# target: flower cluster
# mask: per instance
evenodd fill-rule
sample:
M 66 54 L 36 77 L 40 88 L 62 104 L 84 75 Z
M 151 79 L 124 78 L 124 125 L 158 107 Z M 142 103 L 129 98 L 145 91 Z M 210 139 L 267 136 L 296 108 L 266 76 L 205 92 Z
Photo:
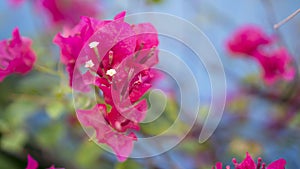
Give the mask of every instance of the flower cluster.
M 30 39 L 25 37 L 21 37 L 21 36 L 17 27 L 15 30 L 14 28 L 12 35 L 12 39 L 8 40 L 4 40 L 0 41 L 0 83 L 5 78 L 11 74 L 16 73 L 24 75 L 25 74 L 29 72 L 32 68 L 36 60 L 36 56 L 34 52 L 31 48 L 32 43 Z
M 28 161 L 27 165 L 25 169 L 38 169 L 38 165 L 39 166 L 37 161 L 34 159 L 28 154 L 27 158 L 28 160 Z M 62 168 L 55 168 L 53 164 L 49 169 L 64 169 Z
M 95 129 L 98 142 L 106 144 L 112 148 L 120 161 L 124 161 L 132 151 L 133 143 L 137 138 L 135 134 L 129 130 L 139 130 L 139 123 L 144 119 L 147 109 L 147 100 L 141 99 L 150 88 L 155 74 L 151 68 L 158 63 L 158 51 L 156 48 L 159 44 L 157 31 L 150 23 L 143 23 L 135 25 L 130 25 L 124 21 L 125 12 L 122 12 L 115 16 L 114 20 L 109 20 L 103 21 L 87 17 L 82 17 L 80 23 L 70 30 L 56 36 L 53 41 L 61 48 L 61 60 L 66 66 L 70 76 L 70 84 L 75 90 L 86 91 L 86 85 L 92 84 L 101 89 L 105 104 L 97 104 L 92 110 L 79 110 L 77 114 L 80 121 L 84 126 L 89 126 Z M 84 67 L 88 70 L 81 75 L 80 71 L 80 67 Z
M 237 169 L 285 169 L 286 162 L 284 159 L 280 159 L 273 162 L 267 166 L 265 165 L 267 164 L 263 163 L 261 158 L 258 158 L 257 163 L 255 163 L 251 156 L 250 156 L 248 152 L 246 155 L 246 158 L 239 164 L 236 159 L 233 159 L 234 168 Z M 217 163 L 215 167 L 212 167 L 212 169 L 222 169 L 222 163 L 220 162 L 218 163 Z M 230 166 L 226 166 L 226 169 L 230 169 Z
M 258 27 L 253 25 L 249 25 L 240 28 L 231 36 L 227 42 L 227 50 L 234 54 L 243 54 L 247 56 L 252 57 L 259 63 L 263 71 L 263 77 L 266 84 L 271 84 L 275 82 L 279 79 L 283 79 L 288 81 L 293 80 L 295 72 L 294 68 L 290 66 L 291 61 L 291 57 L 286 48 L 282 47 L 278 47 L 272 48 L 271 44 L 272 46 L 276 42 L 275 38 L 269 36 L 265 33 Z

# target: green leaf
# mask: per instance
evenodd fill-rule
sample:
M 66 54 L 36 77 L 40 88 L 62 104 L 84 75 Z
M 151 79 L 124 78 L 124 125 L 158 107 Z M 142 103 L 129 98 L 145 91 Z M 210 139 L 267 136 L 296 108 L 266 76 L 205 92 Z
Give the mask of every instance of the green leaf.
M 24 123 L 23 123 L 26 119 L 28 117 L 37 111 L 37 105 L 31 101 L 27 100 L 25 99 L 27 98 L 19 98 L 21 99 L 17 99 L 11 104 L 10 104 L 3 115 L 4 117 L 2 118 L 6 120 L 9 125 L 15 127 L 24 125 Z
M 64 107 L 63 103 L 56 101 L 49 103 L 46 107 L 46 111 L 50 118 L 55 119 L 59 118 L 63 113 L 64 111 Z
M 62 137 L 64 129 L 63 125 L 60 123 L 56 123 L 48 126 L 39 131 L 39 133 L 37 133 L 37 139 L 40 144 L 47 147 L 51 147 L 57 145 L 60 138 Z
M 51 76 L 43 74 L 34 73 L 30 76 L 28 76 L 24 79 L 22 79 L 22 80 L 18 86 L 18 90 L 26 93 L 37 94 L 45 94 L 45 91 L 51 91 L 52 88 L 59 85 L 59 78 L 54 76 Z M 49 97 L 49 92 L 48 95 Z
M 159 118 L 158 117 L 155 121 L 148 123 L 142 123 L 140 124 L 141 128 L 141 132 L 142 131 L 146 134 L 152 135 L 152 136 L 161 134 L 162 133 L 170 128 L 173 124 L 177 118 L 178 116 L 179 111 L 177 103 L 174 101 L 176 100 L 168 99 L 166 107 L 164 111 Z M 171 134 L 178 134 L 178 132 L 183 130 L 186 129 L 186 125 L 182 122 L 178 121 L 177 125 L 176 126 L 172 126 L 174 127 L 173 130 L 172 130 L 167 131 Z M 147 112 L 150 113 L 152 112 Z
M 297 115 L 294 116 L 294 118 L 292 118 L 291 122 L 289 124 L 290 127 L 293 128 L 299 128 L 300 124 L 300 112 L 297 112 Z
M 25 143 L 27 139 L 27 135 L 26 135 L 25 131 L 21 130 L 17 130 L 7 134 L 3 135 L 1 141 L 2 150 L 3 149 L 9 151 L 16 152 L 20 152 L 22 150 Z
M 118 163 L 115 167 L 115 169 L 139 169 L 143 168 L 140 164 L 130 159 L 129 159 L 123 163 Z
M 77 151 L 76 155 L 75 156 L 76 161 L 81 167 L 86 168 L 91 168 L 97 164 L 99 156 L 103 153 L 103 150 L 99 147 L 94 142 L 86 140 L 87 141 L 84 141 Z
M 0 120 L 0 133 L 7 133 L 9 130 L 9 126 L 6 121 L 5 121 L 1 119 Z

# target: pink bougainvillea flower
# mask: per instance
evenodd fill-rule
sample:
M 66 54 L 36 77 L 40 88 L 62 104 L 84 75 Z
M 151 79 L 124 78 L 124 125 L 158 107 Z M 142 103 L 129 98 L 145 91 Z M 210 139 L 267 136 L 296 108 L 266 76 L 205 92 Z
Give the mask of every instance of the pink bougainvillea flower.
M 131 25 L 124 21 L 125 12 L 122 12 L 115 16 L 114 20 L 102 21 L 90 18 L 83 17 L 81 22 L 73 29 L 68 31 L 67 36 L 58 34 L 53 41 L 61 47 L 62 61 L 67 67 L 70 75 L 72 88 L 76 90 L 86 88 L 82 86 L 90 86 L 97 87 L 102 91 L 101 95 L 104 98 L 105 104 L 100 104 L 91 110 L 78 110 L 78 117 L 84 126 L 89 126 L 95 129 L 98 142 L 109 145 L 117 155 L 118 159 L 122 161 L 126 159 L 132 151 L 133 143 L 137 138 L 134 133 L 128 131 L 131 130 L 139 130 L 139 123 L 145 118 L 148 107 L 146 99 L 141 99 L 151 87 L 156 74 L 151 68 L 158 63 L 158 52 L 157 47 L 159 43 L 156 29 L 150 23 L 144 23 L 135 25 Z M 82 68 L 88 71 L 81 73 Z M 120 142 L 123 145 L 121 149 Z M 83 90 L 78 91 L 85 92 Z
M 139 128 L 138 123 L 142 121 L 145 117 L 148 106 L 146 100 L 140 100 L 145 93 L 151 88 L 151 81 L 154 77 L 150 68 L 158 63 L 157 50 L 152 49 L 147 49 L 138 51 L 132 55 L 125 58 L 121 63 L 109 70 L 114 70 L 113 76 L 107 80 L 105 76 L 101 75 L 96 81 L 96 85 L 103 91 L 105 102 L 113 107 L 110 113 L 105 114 L 105 118 L 113 128 L 121 132 L 123 132 L 129 129 L 133 129 L 138 130 Z
M 88 126 L 93 128 L 96 132 L 96 138 L 99 143 L 103 143 L 109 145 L 113 150 L 116 154 L 119 161 L 123 161 L 127 159 L 127 158 L 130 154 L 133 148 L 133 142 L 136 141 L 136 137 L 134 133 L 128 133 L 130 134 L 122 133 L 118 132 L 109 126 L 103 116 L 106 112 L 106 106 L 102 104 L 97 104 L 93 109 L 89 110 L 79 110 L 77 114 L 79 120 L 84 126 Z
M 27 158 L 28 160 L 28 161 L 27 165 L 25 169 L 38 169 L 38 165 L 39 166 L 37 161 L 34 159 L 28 154 Z M 62 168 L 56 168 L 53 166 L 52 166 L 48 169 L 64 169 Z
M 95 84 L 97 86 L 103 91 L 103 95 L 106 103 L 112 107 L 110 111 L 107 112 L 104 105 L 101 105 L 102 109 L 98 115 L 105 120 L 104 125 L 100 125 L 96 128 L 93 126 L 95 130 L 104 131 L 109 128 L 112 132 L 113 130 L 118 137 L 124 136 L 128 129 L 139 130 L 139 124 L 144 119 L 148 108 L 146 99 L 140 100 L 142 96 L 146 93 L 151 86 L 150 80 L 151 78 L 151 70 L 149 68 L 157 63 L 158 61 L 157 55 L 153 54 L 149 50 L 139 51 L 140 52 L 127 57 L 122 62 L 111 69 L 108 70 L 106 74 L 99 74 Z M 111 142 L 109 143 L 102 141 L 98 138 L 98 142 L 108 144 L 116 153 L 119 160 L 125 160 L 131 152 L 132 146 L 127 137 L 127 146 L 131 149 L 125 149 L 124 155 L 120 154 L 121 153 L 117 148 L 116 142 Z M 110 73 L 107 73 L 111 70 L 115 70 Z M 130 136 L 135 136 L 133 132 Z M 124 158 L 120 158 L 120 156 L 124 156 Z M 118 139 L 124 139 L 123 137 Z M 106 140 L 111 138 L 107 138 Z
M 286 161 L 284 159 L 280 159 L 278 160 L 277 160 L 268 165 L 266 169 L 285 169 Z
M 63 34 L 57 34 L 54 39 L 53 42 L 59 46 L 61 50 L 61 61 L 67 66 L 67 70 L 70 76 L 70 86 L 72 86 L 74 67 L 75 69 L 75 63 L 84 45 L 93 34 L 101 29 L 101 41 L 105 42 L 105 44 L 101 44 L 104 49 L 106 44 L 108 46 L 113 44 L 116 36 L 119 40 L 125 37 L 132 37 L 126 40 L 121 41 L 111 50 L 114 54 L 114 59 L 113 64 L 115 64 L 121 60 L 120 58 L 124 57 L 134 52 L 135 44 L 135 40 L 134 33 L 131 29 L 130 25 L 124 22 L 101 21 L 93 18 L 86 17 L 82 17 L 80 23 L 70 30 L 65 30 Z M 109 52 L 103 57 L 102 65 L 105 65 L 106 70 L 110 69 L 107 65 L 109 61 Z M 122 28 L 121 32 L 117 32 L 119 28 Z M 109 26 L 103 26 L 109 23 L 111 23 Z M 95 55 L 89 53 L 90 56 Z M 95 51 L 91 51 L 92 53 Z
M 227 50 L 232 53 L 236 53 L 250 55 L 255 51 L 256 51 L 259 46 L 268 44 L 272 42 L 272 38 L 270 37 L 265 33 L 264 33 L 262 29 L 254 25 L 248 25 L 240 28 L 236 30 L 233 34 L 228 40 L 226 44 Z
M 234 169 L 285 169 L 286 162 L 284 159 L 280 159 L 273 162 L 267 166 L 265 165 L 267 164 L 263 163 L 261 158 L 258 158 L 257 163 L 255 163 L 251 156 L 247 152 L 246 157 L 241 163 L 239 163 L 235 160 L 237 159 L 233 159 Z M 218 162 L 215 167 L 212 167 L 212 169 L 222 169 L 222 163 Z M 230 166 L 226 166 L 226 169 L 230 169 Z
M 45 11 L 50 15 L 51 19 L 54 24 L 61 24 L 69 26 L 73 26 L 79 22 L 81 16 L 88 16 L 93 17 L 97 16 L 98 13 L 99 15 L 99 1 L 97 0 L 39 0 L 41 1 L 37 1 L 39 6 L 41 6 L 41 9 Z
M 102 68 L 97 72 L 102 76 L 109 70 L 116 66 L 126 57 L 131 55 L 143 46 L 143 49 L 152 48 L 158 46 L 158 37 L 157 32 L 151 24 L 147 23 L 140 24 L 132 26 L 125 22 L 124 23 L 125 12 L 121 12 L 111 21 L 102 21 L 95 19 L 87 17 L 82 17 L 80 23 L 70 30 L 66 30 L 61 34 L 57 34 L 54 39 L 53 42 L 59 46 L 61 50 L 61 60 L 66 66 L 69 73 L 70 81 L 70 86 L 72 86 L 72 82 L 74 77 L 73 75 L 75 67 L 75 63 L 84 44 L 88 43 L 88 39 L 96 32 L 100 35 L 98 39 L 95 39 L 95 42 L 100 43 L 101 48 L 99 48 L 100 55 L 103 56 L 100 66 Z M 86 54 L 91 57 L 95 55 L 93 50 L 89 50 L 91 52 Z M 96 63 L 95 59 L 91 59 Z M 91 40 L 90 43 L 94 43 Z M 118 44 L 115 44 L 117 40 Z
M 257 59 L 263 70 L 263 77 L 266 83 L 270 84 L 274 83 L 277 79 L 283 78 L 285 80 L 289 81 L 293 80 L 295 73 L 295 69 L 290 65 L 292 60 L 286 48 L 281 47 L 273 51 L 262 51 L 264 50 L 257 51 L 254 55 Z
M 36 56 L 34 52 L 31 48 L 31 40 L 25 37 L 21 37 L 21 36 L 17 27 L 15 30 L 14 28 L 12 35 L 12 39 L 8 40 L 4 40 L 0 41 L 0 81 L 1 81 L 6 77 L 11 74 L 16 73 L 24 75 L 25 74 L 29 72 L 32 68 L 36 60 Z

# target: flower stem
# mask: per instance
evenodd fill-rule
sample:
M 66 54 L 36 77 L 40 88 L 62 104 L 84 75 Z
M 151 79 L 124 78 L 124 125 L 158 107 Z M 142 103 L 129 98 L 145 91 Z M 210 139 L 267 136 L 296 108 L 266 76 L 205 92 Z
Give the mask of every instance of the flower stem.
M 62 76 L 61 73 L 48 68 L 47 67 L 36 64 L 35 64 L 34 68 L 38 71 L 45 73 L 51 74 L 52 75 L 61 77 Z

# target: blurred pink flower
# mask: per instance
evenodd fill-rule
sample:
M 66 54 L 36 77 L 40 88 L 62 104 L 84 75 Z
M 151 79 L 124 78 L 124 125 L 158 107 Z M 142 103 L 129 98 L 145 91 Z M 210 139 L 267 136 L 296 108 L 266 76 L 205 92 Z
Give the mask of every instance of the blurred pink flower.
M 25 0 L 9 0 L 9 2 L 13 5 L 17 6 L 23 3 Z
M 290 65 L 292 60 L 291 61 L 291 57 L 286 49 L 286 48 L 281 47 L 273 51 L 265 51 L 261 50 L 257 51 L 254 55 L 263 69 L 263 77 L 266 84 L 270 84 L 274 83 L 277 79 L 283 78 L 285 80 L 289 81 L 293 80 L 293 79 L 295 75 L 295 69 Z
M 28 163 L 26 169 L 37 169 L 38 167 L 38 162 L 34 159 L 28 154 L 27 159 L 28 157 Z
M 239 28 L 231 35 L 226 44 L 227 50 L 232 53 L 243 54 L 250 55 L 257 50 L 260 45 L 264 45 L 268 44 L 272 42 L 272 38 L 267 35 L 262 29 L 257 26 L 253 25 L 248 25 Z
M 98 13 L 99 15 L 99 1 L 97 0 L 42 0 L 39 2 L 38 0 L 39 5 L 49 14 L 54 24 L 61 24 L 71 26 L 75 26 L 73 25 L 77 24 L 80 19 L 81 16 L 86 16 L 93 17 L 97 16 Z
M 12 33 L 12 39 L 8 40 L 4 40 L 0 41 L 0 82 L 6 77 L 11 74 L 16 73 L 22 74 L 23 75 L 29 72 L 32 68 L 36 60 L 36 56 L 34 52 L 31 48 L 31 40 L 25 37 L 21 37 L 18 28 L 15 28 Z
M 28 160 L 27 167 L 24 169 L 38 169 L 38 165 L 39 166 L 37 161 L 34 159 L 28 154 L 27 156 Z M 62 168 L 56 168 L 53 166 L 52 166 L 48 169 L 64 169 Z
M 253 25 L 249 25 L 240 28 L 236 31 L 228 41 L 226 45 L 228 51 L 234 54 L 243 54 L 249 57 L 255 58 L 262 68 L 262 76 L 266 84 L 270 85 L 280 79 L 288 81 L 294 80 L 295 70 L 291 65 L 292 58 L 285 47 L 275 47 L 271 45 L 275 42 L 275 39 L 270 37 L 265 33 L 258 27 Z
M 262 163 L 262 159 L 260 158 L 259 157 L 257 163 L 255 163 L 251 156 L 247 152 L 246 157 L 241 163 L 239 163 L 235 160 L 237 159 L 233 159 L 234 169 L 285 169 L 286 162 L 284 159 L 280 159 L 273 162 L 267 166 L 266 165 L 265 163 Z M 215 167 L 212 167 L 212 169 L 222 169 L 222 163 L 218 162 Z M 226 166 L 226 169 L 230 169 L 230 166 Z

